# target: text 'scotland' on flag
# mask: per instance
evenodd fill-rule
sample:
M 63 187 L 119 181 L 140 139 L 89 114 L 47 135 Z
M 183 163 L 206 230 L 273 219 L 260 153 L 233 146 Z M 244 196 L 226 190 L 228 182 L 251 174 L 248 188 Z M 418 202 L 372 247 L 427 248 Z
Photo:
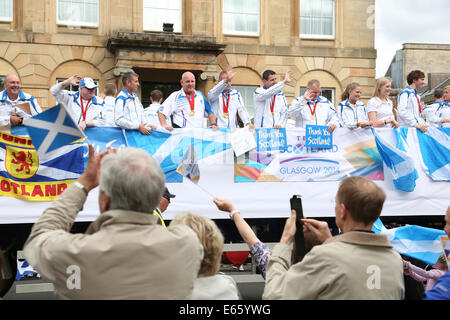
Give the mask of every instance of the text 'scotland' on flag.
M 81 143 L 75 143 L 67 145 L 47 153 L 40 158 L 30 138 L 15 136 L 4 132 L 0 132 L 0 196 L 5 196 L 12 197 L 29 201 L 52 201 L 59 195 L 73 182 L 77 179 L 84 170 L 83 151 L 83 147 Z

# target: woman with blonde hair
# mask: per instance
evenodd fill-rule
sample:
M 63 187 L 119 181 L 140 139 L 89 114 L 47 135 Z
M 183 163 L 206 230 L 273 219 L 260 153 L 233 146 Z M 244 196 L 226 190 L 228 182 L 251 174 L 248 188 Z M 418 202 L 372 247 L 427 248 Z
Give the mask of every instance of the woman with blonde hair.
M 374 127 L 399 127 L 398 123 L 395 119 L 393 111 L 393 102 L 389 99 L 389 95 L 391 90 L 392 81 L 388 78 L 380 78 L 377 82 L 375 90 L 373 96 L 369 101 L 367 105 L 367 109 L 369 121 L 371 121 Z
M 240 300 L 240 294 L 236 284 L 232 277 L 219 272 L 221 259 L 223 250 L 224 240 L 223 236 L 217 226 L 212 220 L 189 211 L 188 213 L 176 216 L 174 220 L 172 220 L 171 225 L 182 224 L 191 228 L 197 235 L 204 249 L 204 253 L 197 279 L 194 282 L 194 286 L 191 299 L 194 300 Z
M 369 120 L 367 114 L 364 103 L 359 100 L 362 93 L 362 89 L 361 85 L 355 82 L 351 82 L 346 88 L 342 96 L 343 101 L 339 103 L 337 110 L 338 116 L 342 126 L 351 129 L 355 129 L 359 127 L 363 128 L 372 126 L 372 124 Z

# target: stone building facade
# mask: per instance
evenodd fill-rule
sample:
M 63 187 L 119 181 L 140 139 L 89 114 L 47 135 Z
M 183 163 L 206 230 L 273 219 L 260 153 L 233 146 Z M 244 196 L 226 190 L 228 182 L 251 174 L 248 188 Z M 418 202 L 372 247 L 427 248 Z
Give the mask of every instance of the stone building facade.
M 416 43 L 404 43 L 401 49 L 397 51 L 385 75 L 392 79 L 393 89 L 391 93 L 392 98 L 396 99 L 399 93 L 407 86 L 407 82 L 406 78 L 409 72 L 415 70 L 419 70 L 423 71 L 426 77 L 426 85 L 419 91 L 425 104 L 431 104 L 433 100 L 434 89 L 447 87 L 450 76 L 450 44 L 438 44 Z
M 51 85 L 74 74 L 91 77 L 99 83 L 100 93 L 107 82 L 115 82 L 120 89 L 122 73 L 132 69 L 140 75 L 142 100 L 147 103 L 149 91 L 153 88 L 163 88 L 165 95 L 177 89 L 183 71 L 192 71 L 197 77 L 197 88 L 205 93 L 216 83 L 219 72 L 230 62 L 238 73 L 232 83 L 244 92 L 246 103 L 251 104 L 251 95 L 255 87 L 262 85 L 261 74 L 266 69 L 274 69 L 281 81 L 288 69 L 294 72 L 294 80 L 284 90 L 289 103 L 297 97 L 310 79 L 317 78 L 336 105 L 347 83 L 355 81 L 363 85 L 363 101 L 369 99 L 375 85 L 375 59 L 373 17 L 374 0 L 248 0 L 244 1 L 224 0 L 170 0 L 160 1 L 138 0 L 84 0 L 71 7 L 66 0 L 11 0 L 10 11 L 0 13 L 0 52 L 0 77 L 13 72 L 20 77 L 24 90 L 34 95 L 44 109 L 55 104 L 49 90 Z M 162 22 L 174 24 L 174 32 L 163 32 Z

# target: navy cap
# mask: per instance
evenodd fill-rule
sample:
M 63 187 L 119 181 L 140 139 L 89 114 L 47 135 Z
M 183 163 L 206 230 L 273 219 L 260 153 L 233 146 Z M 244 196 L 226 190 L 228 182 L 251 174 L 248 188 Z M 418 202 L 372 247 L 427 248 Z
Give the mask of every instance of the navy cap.
M 166 186 L 164 193 L 163 192 L 163 197 L 168 199 L 176 197 L 176 195 L 170 193 L 167 187 Z

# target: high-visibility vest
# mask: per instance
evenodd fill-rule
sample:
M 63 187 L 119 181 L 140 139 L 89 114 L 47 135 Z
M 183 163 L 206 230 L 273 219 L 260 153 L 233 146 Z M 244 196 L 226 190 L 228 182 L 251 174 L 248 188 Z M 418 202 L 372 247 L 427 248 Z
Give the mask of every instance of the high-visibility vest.
M 155 209 L 153 212 L 154 215 L 158 217 L 159 217 L 159 218 L 161 222 L 162 226 L 166 227 L 165 223 L 162 217 L 159 212 L 159 210 Z

